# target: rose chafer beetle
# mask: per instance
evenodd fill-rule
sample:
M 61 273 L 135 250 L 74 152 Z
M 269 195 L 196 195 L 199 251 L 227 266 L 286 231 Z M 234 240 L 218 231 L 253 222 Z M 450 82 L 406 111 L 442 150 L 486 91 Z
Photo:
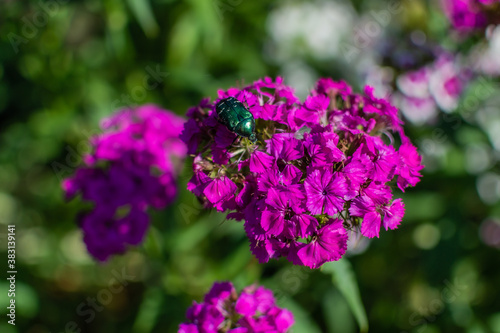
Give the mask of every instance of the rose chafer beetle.
M 240 136 L 248 138 L 252 143 L 256 143 L 257 140 L 255 132 L 255 120 L 253 116 L 250 112 L 240 101 L 233 97 L 229 97 L 219 101 L 216 105 L 216 110 L 219 122 L 226 126 L 231 131 Z

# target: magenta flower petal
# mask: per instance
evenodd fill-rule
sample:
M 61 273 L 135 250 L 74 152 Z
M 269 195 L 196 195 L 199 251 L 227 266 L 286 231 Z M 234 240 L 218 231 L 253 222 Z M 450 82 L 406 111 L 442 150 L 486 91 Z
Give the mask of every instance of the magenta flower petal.
M 364 91 L 366 96 L 365 101 L 366 104 L 363 110 L 366 113 L 375 113 L 380 115 L 387 126 L 396 131 L 401 131 L 402 120 L 398 116 L 398 112 L 397 108 L 390 104 L 387 100 L 383 99 L 376 98 L 374 95 L 374 88 L 366 85 Z
M 255 194 L 256 190 L 257 187 L 253 176 L 249 176 L 248 181 L 244 184 L 242 189 L 236 198 L 236 203 L 241 211 L 242 210 L 251 202 L 251 201 Z
M 216 127 L 215 136 L 215 146 L 219 148 L 226 148 L 230 146 L 236 138 L 236 134 L 228 130 L 226 126 L 220 124 Z
M 405 209 L 404 204 L 401 199 L 397 199 L 392 202 L 392 204 L 385 210 L 384 211 L 385 215 L 384 216 L 383 223 L 386 230 L 392 229 L 396 229 L 400 223 L 403 217 Z
M 288 329 L 290 329 L 294 323 L 294 319 L 293 315 L 289 310 L 285 309 L 278 309 L 276 312 L 275 317 L 276 327 L 278 332 L 280 333 L 284 333 L 288 331 Z
M 200 171 L 196 172 L 195 172 L 193 176 L 190 180 L 187 185 L 187 189 L 192 192 L 196 195 L 198 196 L 202 195 L 206 187 L 210 184 L 211 180 L 211 178 L 207 176 L 204 172 Z
M 350 86 L 346 82 L 342 81 L 337 81 L 339 82 L 334 81 L 330 78 L 320 78 L 316 84 L 316 92 L 327 95 L 334 95 L 338 94 L 343 97 L 347 97 L 352 94 L 352 90 Z
M 397 154 L 392 146 L 386 146 L 380 138 L 376 137 L 372 137 L 366 136 L 365 139 L 367 151 L 371 154 L 373 159 L 372 163 L 373 167 L 371 176 L 375 181 L 386 182 L 391 180 L 396 172 L 396 168 L 399 162 L 399 158 Z
M 300 170 L 300 169 L 293 165 L 289 164 L 287 164 L 283 169 L 283 170 L 281 174 L 281 183 L 285 185 L 297 184 L 302 176 L 302 172 Z
M 254 294 L 257 306 L 256 310 L 259 312 L 264 313 L 268 312 L 271 309 L 275 307 L 275 300 L 272 291 L 263 287 L 258 287 L 258 288 L 254 285 L 245 288 L 244 291 L 249 292 Z
M 229 164 L 230 156 L 227 149 L 218 147 L 214 144 L 212 147 L 213 159 L 214 163 L 216 163 L 220 165 L 225 165 Z
M 360 197 L 366 196 L 370 198 L 374 204 L 378 206 L 387 204 L 392 198 L 392 193 L 390 187 L 386 185 L 374 182 L 372 182 L 369 186 L 363 189 L 363 194 L 365 194 Z
M 242 292 L 235 305 L 235 308 L 236 312 L 242 315 L 247 316 L 253 316 L 255 313 L 257 309 L 257 304 L 254 295 L 249 294 L 244 292 Z
M 199 333 L 199 331 L 197 325 L 193 324 L 181 324 L 179 328 L 178 333 Z
M 281 256 L 282 250 L 285 246 L 285 244 L 281 242 L 274 238 L 267 239 L 261 240 L 254 239 L 250 239 L 250 247 L 252 252 L 259 261 L 259 263 L 264 263 L 268 262 L 270 258 L 278 258 Z
M 349 213 L 354 216 L 361 217 L 370 212 L 376 211 L 375 210 L 375 205 L 371 199 L 367 196 L 361 196 L 359 197 L 358 197 L 353 200 L 349 209 Z
M 256 151 L 251 155 L 250 160 L 250 170 L 251 172 L 262 173 L 270 169 L 272 166 L 274 162 L 274 158 L 268 154 L 264 152 L 258 151 Z
M 287 258 L 292 264 L 297 265 L 304 265 L 304 264 L 298 255 L 298 253 L 302 248 L 306 246 L 306 244 L 293 240 L 289 243 L 288 248 Z
M 365 214 L 362 222 L 361 229 L 361 233 L 366 237 L 370 238 L 377 237 L 378 239 L 379 235 L 381 222 L 381 217 L 379 213 L 375 211 L 373 211 L 366 214 Z
M 331 165 L 335 162 L 339 162 L 345 159 L 344 153 L 340 150 L 337 146 L 339 139 L 337 134 L 330 132 L 325 132 L 321 133 L 317 133 L 307 136 L 305 146 L 307 149 L 308 153 L 312 160 L 312 166 L 317 167 L 327 166 Z
M 283 160 L 286 161 L 290 161 L 299 159 L 303 157 L 304 155 L 304 150 L 302 142 L 294 138 L 290 138 L 283 143 L 282 149 L 278 157 Z
M 286 161 L 290 161 L 302 158 L 304 154 L 304 148 L 302 142 L 294 137 L 294 136 L 287 133 L 273 135 L 271 139 L 267 141 L 267 152 L 273 156 L 279 159 Z
M 205 295 L 204 302 L 215 305 L 218 305 L 222 300 L 222 302 L 230 298 L 232 294 L 236 293 L 233 285 L 229 282 L 215 282 L 209 292 Z
M 421 164 L 421 157 L 418 153 L 416 147 L 408 143 L 403 143 L 399 149 L 399 162 L 397 172 L 399 176 L 397 183 L 399 188 L 404 192 L 404 189 L 409 186 L 415 186 L 420 180 L 421 175 L 419 171 L 424 167 Z
M 218 210 L 223 211 L 222 206 L 227 199 L 234 198 L 234 194 L 237 188 L 233 181 L 231 181 L 228 177 L 222 176 L 224 177 L 214 179 L 209 183 L 203 191 L 203 193 L 207 198 Z
M 305 266 L 307 266 L 313 269 L 320 267 L 323 264 L 328 261 L 337 261 L 342 257 L 347 249 L 347 242 L 348 236 L 342 224 L 341 220 L 337 219 L 321 228 L 311 242 L 299 250 L 297 254 Z
M 288 203 L 288 199 L 285 192 L 280 192 L 273 188 L 269 190 L 267 199 L 265 201 L 268 206 L 265 211 L 262 212 L 262 228 L 268 232 L 272 235 L 279 235 L 283 230 L 285 226 L 285 216 L 290 210 Z
M 270 189 L 275 187 L 279 185 L 282 177 L 281 174 L 277 168 L 272 168 L 270 169 L 269 169 L 265 172 L 261 173 L 258 178 L 258 187 L 259 191 L 263 192 L 267 192 Z
M 345 201 L 343 198 L 348 193 L 347 189 L 347 185 L 343 177 L 336 174 L 332 174 L 328 169 L 322 171 L 316 170 L 308 176 L 304 183 L 305 188 L 307 195 L 307 207 L 312 214 L 315 215 L 323 214 L 323 209 L 326 214 L 333 215 L 342 210 Z
M 305 214 L 299 214 L 292 217 L 291 220 L 292 223 L 296 228 L 294 236 L 304 238 L 309 236 L 316 230 L 319 225 L 317 219 L 309 215 Z
M 262 213 L 262 217 L 261 224 L 263 229 L 267 232 L 272 235 L 280 235 L 283 230 L 285 226 L 285 220 L 281 215 L 280 211 L 276 210 L 267 210 Z
M 305 103 L 306 108 L 311 109 L 309 110 L 314 110 L 320 113 L 326 113 L 326 109 L 327 110 L 330 103 L 330 99 L 326 96 L 321 94 L 320 95 L 312 96 L 308 96 L 306 99 L 304 105 Z

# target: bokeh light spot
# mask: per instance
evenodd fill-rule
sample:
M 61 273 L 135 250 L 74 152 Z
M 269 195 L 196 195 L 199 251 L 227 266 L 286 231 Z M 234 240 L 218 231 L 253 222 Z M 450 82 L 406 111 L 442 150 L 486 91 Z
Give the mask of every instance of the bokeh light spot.
M 440 230 L 435 226 L 431 224 L 423 224 L 416 228 L 413 233 L 412 237 L 414 242 L 416 246 L 422 249 L 426 249 L 426 250 L 434 248 L 440 240 L 441 236 Z

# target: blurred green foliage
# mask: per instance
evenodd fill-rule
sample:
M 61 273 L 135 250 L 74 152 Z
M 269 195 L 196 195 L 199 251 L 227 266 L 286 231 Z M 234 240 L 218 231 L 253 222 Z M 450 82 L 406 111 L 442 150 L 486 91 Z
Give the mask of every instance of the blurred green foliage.
M 357 288 L 347 286 L 335 273 L 352 265 L 371 332 L 500 332 L 499 250 L 484 244 L 479 237 L 480 224 L 488 217 L 500 218 L 500 203 L 481 201 L 476 188 L 478 174 L 466 171 L 466 147 L 476 144 L 492 145 L 485 133 L 474 122 L 442 115 L 435 126 L 407 127 L 407 133 L 421 149 L 434 147 L 425 162 L 428 167 L 422 182 L 402 195 L 406 204 L 406 216 L 400 228 L 372 241 L 366 252 L 349 257 L 342 267 L 332 267 L 332 276 L 277 260 L 261 266 L 250 254 L 242 226 L 215 212 L 204 212 L 194 197 L 185 190 L 190 171 L 189 160 L 179 183 L 181 192 L 176 203 L 164 211 L 151 213 L 154 223 L 143 246 L 101 265 L 88 257 L 75 221 L 81 205 L 78 201 L 64 202 L 60 182 L 81 163 L 81 157 L 89 148 L 86 140 L 98 130 L 99 120 L 119 108 L 153 102 L 180 114 L 206 96 L 215 97 L 218 89 L 249 83 L 261 77 L 281 74 L 285 64 L 271 58 L 267 20 L 269 12 L 285 5 L 286 1 L 212 0 L 148 0 L 5 1 L 1 4 L 0 27 L 0 217 L 3 259 L 7 260 L 5 238 L 8 223 L 17 225 L 16 327 L 9 325 L 4 315 L 0 323 L 0 332 L 46 333 L 51 332 L 175 332 L 192 300 L 199 300 L 215 280 L 232 280 L 239 289 L 256 281 L 273 289 L 280 305 L 294 311 L 297 322 L 294 332 L 355 332 L 360 330 L 350 307 Z M 451 45 L 443 31 L 447 24 L 433 5 L 417 0 L 402 2 L 411 8 L 391 22 L 404 32 L 418 27 Z M 314 75 L 348 79 L 356 88 L 360 86 L 355 64 L 347 66 L 345 59 L 318 60 L 305 54 L 301 60 L 316 70 Z M 381 1 L 353 1 L 352 7 L 360 14 L 385 8 Z M 0 309 L 6 309 L 8 284 L 0 281 Z M 494 160 L 488 170 L 499 173 L 498 163 Z M 361 323 L 364 309 L 354 310 Z M 498 94 L 498 82 L 490 83 Z M 491 106 L 499 113 L 499 104 Z

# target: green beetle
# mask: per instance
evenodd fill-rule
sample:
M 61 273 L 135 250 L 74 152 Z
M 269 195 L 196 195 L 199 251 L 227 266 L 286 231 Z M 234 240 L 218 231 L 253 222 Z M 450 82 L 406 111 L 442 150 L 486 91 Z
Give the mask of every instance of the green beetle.
M 257 140 L 255 132 L 255 120 L 253 116 L 240 101 L 233 97 L 229 97 L 219 101 L 216 105 L 216 111 L 218 116 L 219 122 L 226 126 L 231 131 L 240 136 L 248 138 L 252 143 L 256 143 Z

